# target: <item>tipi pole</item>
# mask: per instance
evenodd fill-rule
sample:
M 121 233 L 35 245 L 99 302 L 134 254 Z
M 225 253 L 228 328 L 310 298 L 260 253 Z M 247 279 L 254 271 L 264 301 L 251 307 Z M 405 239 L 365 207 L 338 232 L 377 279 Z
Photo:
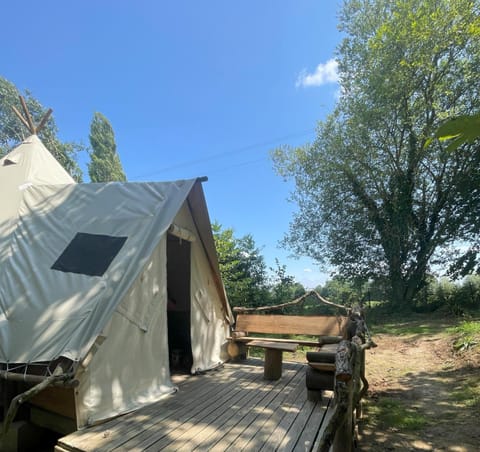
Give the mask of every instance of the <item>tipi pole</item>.
M 25 115 L 25 118 L 14 105 L 12 109 L 18 118 L 22 123 L 28 129 L 30 133 L 36 135 L 44 127 L 53 111 L 50 107 L 36 127 L 34 123 L 33 119 L 28 109 L 25 99 L 21 96 L 19 96 L 20 102 Z

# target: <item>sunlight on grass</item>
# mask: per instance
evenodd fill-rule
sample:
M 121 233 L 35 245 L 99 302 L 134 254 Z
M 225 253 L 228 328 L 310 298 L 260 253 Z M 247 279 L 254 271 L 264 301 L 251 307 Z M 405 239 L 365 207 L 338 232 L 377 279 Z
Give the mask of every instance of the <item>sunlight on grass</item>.
M 375 403 L 369 401 L 367 407 L 368 411 L 368 415 L 372 423 L 383 429 L 393 428 L 398 429 L 414 431 L 422 429 L 427 423 L 427 418 L 409 405 L 407 406 L 403 403 L 401 401 L 389 398 L 381 398 Z
M 459 351 L 463 351 L 476 346 L 480 344 L 480 321 L 463 321 L 459 325 L 447 329 L 447 333 L 448 332 L 457 336 L 453 345 L 455 349 Z
M 372 329 L 374 334 L 388 334 L 406 336 L 416 335 L 431 334 L 435 334 L 440 332 L 444 330 L 443 325 L 439 325 L 430 323 L 414 323 L 410 322 L 408 323 L 395 323 L 380 325 L 375 325 Z
M 465 381 L 451 393 L 450 398 L 453 401 L 462 405 L 466 407 L 473 408 L 477 408 L 480 414 L 480 382 L 478 378 L 470 378 Z

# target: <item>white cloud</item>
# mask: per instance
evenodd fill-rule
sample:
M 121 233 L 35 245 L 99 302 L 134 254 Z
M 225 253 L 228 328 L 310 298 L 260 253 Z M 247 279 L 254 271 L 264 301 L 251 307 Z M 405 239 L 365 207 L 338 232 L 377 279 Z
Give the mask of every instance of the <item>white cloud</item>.
M 320 86 L 329 83 L 337 83 L 339 79 L 338 68 L 338 62 L 334 59 L 329 59 L 326 63 L 322 63 L 317 66 L 316 70 L 312 73 L 307 73 L 306 69 L 303 69 L 297 79 L 296 84 L 296 88 L 301 87 Z
M 303 271 L 307 273 L 311 273 L 312 271 L 312 269 L 310 268 L 304 268 Z

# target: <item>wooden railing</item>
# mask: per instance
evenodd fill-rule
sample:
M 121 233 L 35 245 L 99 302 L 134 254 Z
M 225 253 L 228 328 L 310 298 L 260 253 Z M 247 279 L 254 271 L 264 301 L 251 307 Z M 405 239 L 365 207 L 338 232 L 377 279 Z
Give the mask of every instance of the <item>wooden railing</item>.
M 308 296 L 313 295 L 322 303 L 346 311 L 346 318 L 342 318 L 340 331 L 343 337 L 335 336 L 335 340 L 322 342 L 321 339 L 313 345 L 319 345 L 338 342 L 338 347 L 335 353 L 333 412 L 323 432 L 318 448 L 318 452 L 350 452 L 354 451 L 356 421 L 362 414 L 362 400 L 367 392 L 369 385 L 365 375 L 365 350 L 377 346 L 371 338 L 364 318 L 363 309 L 359 306 L 350 308 L 330 302 L 322 297 L 315 291 L 311 291 L 290 302 L 275 306 L 266 306 L 258 308 L 233 308 L 234 312 L 244 316 L 239 318 L 244 322 L 246 318 L 254 319 L 253 313 L 257 313 L 278 310 L 297 305 L 303 302 Z M 236 337 L 237 341 L 246 341 L 257 338 L 248 337 L 248 333 L 240 337 Z M 317 318 L 316 329 L 322 324 L 327 323 L 324 316 L 321 322 Z M 259 318 L 263 323 L 267 323 L 268 316 L 254 316 Z M 267 333 L 276 332 L 259 330 L 257 324 L 257 330 L 254 329 L 250 331 Z M 317 334 L 333 334 L 324 330 L 313 332 Z M 276 329 L 270 325 L 281 323 L 275 322 L 268 322 L 271 329 Z M 305 328 L 305 316 L 300 324 Z M 286 319 L 290 316 L 272 316 Z M 336 317 L 332 316 L 331 321 Z

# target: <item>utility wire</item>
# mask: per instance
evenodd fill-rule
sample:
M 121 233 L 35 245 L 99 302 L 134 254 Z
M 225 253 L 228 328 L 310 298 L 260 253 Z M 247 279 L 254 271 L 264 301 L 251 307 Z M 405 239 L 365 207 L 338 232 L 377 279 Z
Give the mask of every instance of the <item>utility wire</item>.
M 277 143 L 285 141 L 289 139 L 308 135 L 314 133 L 316 129 L 309 129 L 300 132 L 294 133 L 267 141 L 248 145 L 232 150 L 209 155 L 199 159 L 181 162 L 177 164 L 150 172 L 131 177 L 129 177 L 130 180 L 134 180 L 155 175 L 166 172 L 199 164 L 220 158 L 224 158 L 231 155 L 245 152 L 259 147 L 270 146 Z M 247 162 L 244 164 L 254 163 L 264 159 L 262 158 L 254 161 Z M 233 166 L 242 166 L 243 163 L 231 165 Z

